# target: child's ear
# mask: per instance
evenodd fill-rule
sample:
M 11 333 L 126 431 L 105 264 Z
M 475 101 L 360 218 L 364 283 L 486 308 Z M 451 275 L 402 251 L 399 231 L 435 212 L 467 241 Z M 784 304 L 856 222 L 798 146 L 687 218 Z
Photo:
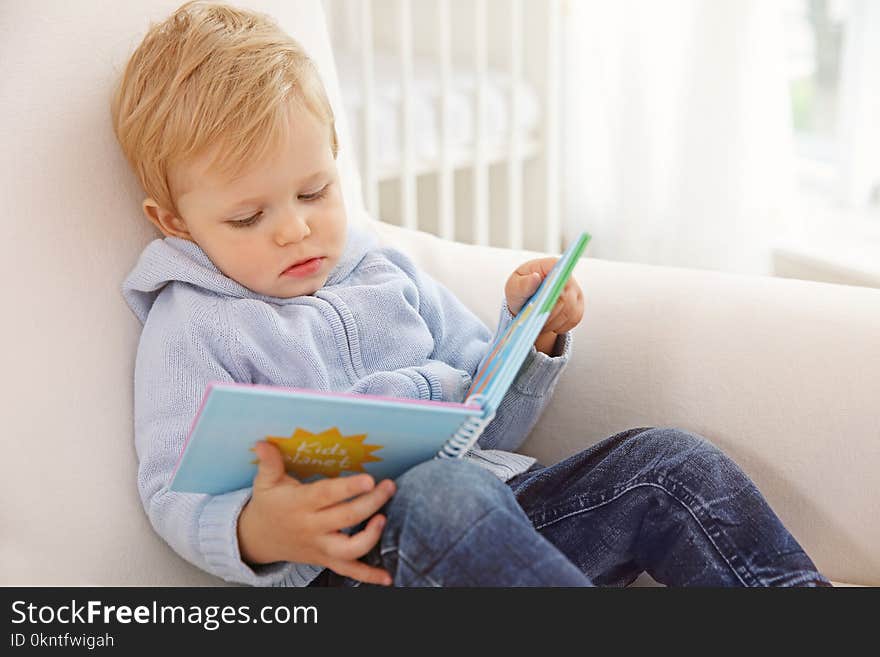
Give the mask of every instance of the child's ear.
M 167 237 L 177 237 L 193 241 L 184 221 L 173 213 L 163 208 L 152 198 L 148 198 L 143 201 L 142 208 L 144 213 L 148 220 L 152 223 Z

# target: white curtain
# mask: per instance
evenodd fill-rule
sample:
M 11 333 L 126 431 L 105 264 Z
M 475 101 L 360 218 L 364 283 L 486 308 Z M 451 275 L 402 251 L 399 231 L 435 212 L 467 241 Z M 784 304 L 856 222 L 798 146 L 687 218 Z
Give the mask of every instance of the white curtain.
M 762 0 L 571 0 L 567 5 L 563 84 L 564 158 L 563 208 L 567 237 L 584 228 L 594 236 L 590 255 L 608 259 L 759 274 L 770 274 L 773 242 L 794 236 L 800 229 L 792 210 L 795 176 L 790 104 L 787 85 L 782 2 Z
M 876 208 L 880 203 L 880 113 L 880 85 L 877 81 L 880 53 L 880 3 L 876 0 L 857 0 L 852 3 L 854 19 L 849 27 L 850 34 L 844 51 L 841 135 L 842 140 L 841 157 L 841 179 L 840 200 L 850 206 L 860 208 L 872 202 Z

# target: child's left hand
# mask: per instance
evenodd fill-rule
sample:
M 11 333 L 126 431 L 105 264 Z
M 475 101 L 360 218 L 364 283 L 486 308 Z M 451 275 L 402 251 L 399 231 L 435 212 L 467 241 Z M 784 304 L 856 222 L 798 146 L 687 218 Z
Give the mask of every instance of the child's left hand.
M 583 316 L 584 302 L 582 290 L 572 275 L 567 282 L 541 332 L 534 343 L 537 350 L 551 356 L 558 335 L 569 331 L 579 324 Z M 559 258 L 549 257 L 529 261 L 519 266 L 510 276 L 505 285 L 505 294 L 510 312 L 514 317 L 537 289 Z

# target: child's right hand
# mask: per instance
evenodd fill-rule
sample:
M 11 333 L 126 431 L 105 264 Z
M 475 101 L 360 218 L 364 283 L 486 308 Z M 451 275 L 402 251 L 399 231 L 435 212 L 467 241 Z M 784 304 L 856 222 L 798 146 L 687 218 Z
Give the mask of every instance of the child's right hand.
M 238 537 L 240 552 L 244 561 L 254 564 L 287 561 L 325 566 L 339 574 L 368 583 L 390 585 L 392 578 L 385 570 L 370 566 L 358 560 L 378 542 L 385 523 L 385 517 L 376 513 L 395 492 L 395 483 L 385 479 L 377 485 L 369 474 L 324 479 L 303 484 L 286 473 L 280 451 L 270 443 L 261 440 L 253 448 L 259 459 L 258 471 L 254 478 L 252 499 L 243 508 L 238 521 Z M 362 531 L 349 536 L 339 530 L 358 524 L 373 515 Z

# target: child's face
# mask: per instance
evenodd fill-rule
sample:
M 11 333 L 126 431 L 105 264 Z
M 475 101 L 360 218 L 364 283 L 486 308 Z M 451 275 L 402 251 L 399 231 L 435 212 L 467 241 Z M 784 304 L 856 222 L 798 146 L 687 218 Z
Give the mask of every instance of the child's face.
M 220 179 L 206 168 L 211 152 L 173 173 L 172 188 L 177 187 L 182 191 L 176 197 L 180 217 L 175 217 L 147 199 L 144 203 L 144 212 L 165 234 L 189 239 L 198 244 L 222 273 L 257 293 L 284 298 L 311 294 L 322 287 L 343 253 L 346 240 L 346 215 L 335 161 L 332 155 L 329 127 L 306 111 L 291 112 L 290 138 L 272 157 L 233 181 Z M 292 265 L 316 258 L 305 267 L 286 272 Z

